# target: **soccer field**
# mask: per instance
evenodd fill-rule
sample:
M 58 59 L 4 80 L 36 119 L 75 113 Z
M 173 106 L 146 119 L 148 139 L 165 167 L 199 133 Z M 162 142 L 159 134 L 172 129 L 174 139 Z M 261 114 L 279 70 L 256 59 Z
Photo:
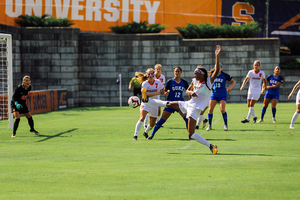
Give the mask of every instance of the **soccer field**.
M 104 199 L 140 200 L 149 199 L 282 199 L 300 199 L 300 148 L 299 143 L 300 119 L 296 122 L 294 130 L 289 129 L 290 121 L 296 109 L 295 103 L 278 103 L 277 108 L 276 123 L 272 123 L 271 109 L 270 104 L 265 117 L 264 122 L 259 124 L 248 123 L 243 125 L 240 121 L 246 117 L 248 110 L 246 103 L 240 104 L 227 104 L 228 122 L 228 131 L 223 131 L 223 120 L 219 107 L 215 107 L 212 131 L 203 129 L 195 130 L 210 142 L 218 146 L 218 154 L 212 155 L 209 148 L 193 140 L 189 140 L 185 125 L 179 114 L 173 114 L 160 130 L 156 134 L 153 140 L 147 140 L 143 137 L 141 129 L 137 142 L 132 140 L 136 123 L 139 118 L 139 110 L 128 107 L 92 107 L 76 108 L 42 114 L 33 115 L 36 129 L 40 132 L 40 137 L 31 133 L 26 118 L 22 116 L 16 138 L 11 138 L 12 130 L 4 128 L 5 121 L 0 121 L 0 153 L 1 157 L 0 170 L 0 199 L 10 200 L 23 199 L 85 199 L 89 200 Z M 262 104 L 258 102 L 255 106 L 255 113 L 260 119 Z

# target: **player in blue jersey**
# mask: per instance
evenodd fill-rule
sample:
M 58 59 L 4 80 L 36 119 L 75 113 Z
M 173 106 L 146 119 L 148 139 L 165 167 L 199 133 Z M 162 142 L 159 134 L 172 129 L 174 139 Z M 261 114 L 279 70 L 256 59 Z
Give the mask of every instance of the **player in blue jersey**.
M 189 86 L 188 82 L 185 80 L 181 78 L 182 70 L 179 66 L 175 66 L 177 67 L 174 67 L 174 78 L 168 80 L 165 86 L 165 89 L 168 94 L 167 100 L 170 101 L 184 101 L 183 97 L 183 93 Z M 154 136 L 155 134 L 162 126 L 170 116 L 170 115 L 176 111 L 177 112 L 182 116 L 185 121 L 187 127 L 188 118 L 187 120 L 186 115 L 187 114 L 183 114 L 180 110 L 178 111 L 172 108 L 165 107 L 161 118 L 156 124 L 151 135 L 146 139 L 151 140 Z
M 212 127 L 213 111 L 218 101 L 220 105 L 220 109 L 223 117 L 224 123 L 224 130 L 227 131 L 228 129 L 227 117 L 227 113 L 225 110 L 226 103 L 227 99 L 227 92 L 231 91 L 232 88 L 236 83 L 232 77 L 228 74 L 222 71 L 222 65 L 220 64 L 221 69 L 214 81 L 213 85 L 212 92 L 209 103 L 208 120 L 209 124 L 207 129 L 205 130 L 210 131 Z M 226 86 L 226 81 L 232 82 L 231 83 L 231 84 L 227 89 Z M 210 72 L 211 75 L 214 71 L 214 69 L 213 68 Z
M 279 66 L 276 66 L 274 70 L 274 74 L 267 76 L 266 80 L 269 82 L 269 86 L 265 87 L 267 88 L 267 91 L 264 97 L 264 104 L 261 113 L 261 117 L 259 121 L 256 123 L 260 123 L 264 121 L 264 116 L 266 112 L 268 106 L 271 100 L 272 100 L 272 116 L 273 123 L 276 123 L 276 117 L 275 119 L 276 111 L 276 106 L 278 102 L 280 92 L 279 88 L 283 82 L 283 78 L 280 74 L 281 70 Z M 261 93 L 262 94 L 263 94 L 265 90 L 263 89 Z M 263 87 L 264 89 L 264 84 Z

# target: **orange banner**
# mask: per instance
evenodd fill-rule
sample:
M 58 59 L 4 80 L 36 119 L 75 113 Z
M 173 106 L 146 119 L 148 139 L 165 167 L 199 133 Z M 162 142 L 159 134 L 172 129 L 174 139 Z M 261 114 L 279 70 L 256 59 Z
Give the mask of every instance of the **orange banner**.
M 57 110 L 67 108 L 67 90 L 46 90 L 44 91 L 33 91 L 28 94 L 26 102 L 28 108 L 31 114 L 34 114 L 48 112 Z M 8 111 L 8 104 L 7 95 L 0 95 L 0 115 L 2 119 L 7 119 L 8 115 L 9 114 L 7 113 L 12 111 Z
M 169 33 L 172 32 L 177 32 L 176 27 L 181 27 L 186 26 L 186 23 L 200 24 L 209 22 L 215 25 L 220 25 L 221 23 L 222 0 L 200 0 L 196 1 L 176 0 L 145 0 L 141 1 L 135 0 L 0 0 L 0 24 L 4 24 L 14 26 L 19 26 L 13 21 L 20 15 L 31 15 L 42 16 L 43 14 L 47 14 L 51 15 L 55 18 L 65 18 L 67 17 L 75 23 L 72 27 L 78 28 L 82 31 L 93 32 L 112 32 L 108 27 L 119 26 L 136 21 L 134 22 L 146 21 L 150 24 L 164 24 L 168 27 L 163 32 Z

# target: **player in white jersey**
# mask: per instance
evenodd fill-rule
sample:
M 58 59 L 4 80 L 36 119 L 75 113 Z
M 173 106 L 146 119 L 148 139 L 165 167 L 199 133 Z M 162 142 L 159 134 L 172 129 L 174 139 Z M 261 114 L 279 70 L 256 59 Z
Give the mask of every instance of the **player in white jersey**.
M 299 90 L 296 97 L 296 111 L 293 116 L 291 121 L 290 128 L 290 129 L 294 129 L 294 125 L 297 119 L 299 114 L 300 114 L 300 90 Z M 296 90 L 300 85 L 300 79 L 295 85 L 292 90 L 288 97 L 289 100 L 293 95 Z
M 154 79 L 157 80 L 161 81 L 163 84 L 164 85 L 166 81 L 165 78 L 165 76 L 161 74 L 162 69 L 162 65 L 160 64 L 156 64 L 155 67 L 155 72 Z M 147 115 L 144 121 L 144 127 L 146 130 L 147 126 L 149 119 L 149 115 Z M 156 123 L 157 122 L 160 120 L 161 111 L 161 108 L 159 106 L 158 111 L 158 115 Z M 159 94 L 158 99 L 160 99 L 160 95 Z
M 150 98 L 157 99 L 158 97 L 161 93 L 160 91 L 164 88 L 164 86 L 159 80 L 155 80 L 154 77 L 154 71 L 152 68 L 148 68 L 146 72 L 147 74 L 145 75 L 141 73 L 139 74 L 139 78 L 138 78 L 142 83 L 141 90 L 147 93 L 147 94 Z M 155 125 L 156 120 L 158 113 L 158 106 L 157 106 L 142 102 L 140 108 L 140 118 L 137 123 L 135 129 L 133 140 L 137 140 L 138 134 L 140 130 L 141 129 L 146 116 L 147 116 L 148 113 L 150 117 L 150 123 L 146 130 L 145 129 L 144 135 L 147 139 L 148 137 L 148 131 L 152 129 Z M 148 76 L 148 80 L 146 80 L 147 78 Z
M 247 104 L 249 109 L 248 114 L 246 119 L 241 121 L 243 123 L 247 123 L 250 121 L 250 117 L 253 116 L 253 123 L 256 123 L 257 118 L 254 111 L 254 106 L 257 101 L 259 98 L 262 92 L 262 90 L 266 90 L 266 88 L 267 83 L 265 74 L 261 69 L 260 71 L 260 66 L 261 64 L 259 60 L 255 60 L 253 64 L 254 69 L 249 71 L 241 86 L 240 90 L 241 92 L 244 88 L 249 79 L 249 86 L 247 98 Z M 262 81 L 265 83 L 263 85 L 265 88 L 261 89 Z
M 215 53 L 216 57 L 216 61 L 215 70 L 209 78 L 207 71 L 204 67 L 200 66 L 197 67 L 194 72 L 194 77 L 186 93 L 188 94 L 191 99 L 188 101 L 163 101 L 161 100 L 148 98 L 146 93 L 142 89 L 142 101 L 147 102 L 154 105 L 173 108 L 173 109 L 180 110 L 184 115 L 186 112 L 186 118 L 188 118 L 188 128 L 189 138 L 194 139 L 203 144 L 208 146 L 213 154 L 217 154 L 217 146 L 212 144 L 206 140 L 199 134 L 195 133 L 195 129 L 196 121 L 200 114 L 205 108 L 210 98 L 210 92 L 212 88 L 212 84 L 217 76 L 220 70 L 219 59 L 219 55 L 221 48 L 218 44 Z

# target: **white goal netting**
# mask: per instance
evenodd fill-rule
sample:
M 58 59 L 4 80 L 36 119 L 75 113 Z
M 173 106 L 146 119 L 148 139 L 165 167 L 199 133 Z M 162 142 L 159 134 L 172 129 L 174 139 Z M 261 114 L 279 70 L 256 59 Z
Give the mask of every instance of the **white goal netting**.
M 7 127 L 12 128 L 13 126 L 13 118 L 12 114 L 10 110 L 10 102 L 13 92 L 12 70 L 12 39 L 11 35 L 7 34 L 1 34 L 0 32 L 0 122 L 2 128 Z

